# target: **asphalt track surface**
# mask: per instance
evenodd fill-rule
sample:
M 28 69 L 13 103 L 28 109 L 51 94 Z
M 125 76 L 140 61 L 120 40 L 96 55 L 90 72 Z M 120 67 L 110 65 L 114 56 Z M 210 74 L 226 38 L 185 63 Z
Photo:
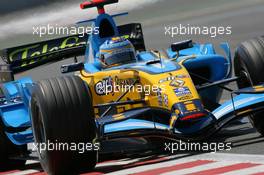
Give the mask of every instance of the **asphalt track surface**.
M 143 9 L 131 11 L 129 17 L 119 17 L 118 23 L 135 22 L 142 22 L 144 30 L 146 44 L 148 48 L 167 48 L 173 42 L 191 38 L 196 42 L 211 42 L 217 45 L 221 42 L 228 41 L 233 52 L 239 43 L 253 37 L 259 36 L 264 34 L 264 25 L 263 21 L 264 15 L 264 0 L 200 0 L 163 0 L 145 7 Z M 214 137 L 214 140 L 233 143 L 231 151 L 224 151 L 213 154 L 212 153 L 195 155 L 188 153 L 183 153 L 167 156 L 162 155 L 146 157 L 126 159 L 101 163 L 92 174 L 103 174 L 107 173 L 118 174 L 169 174 L 217 174 L 221 173 L 234 174 L 264 174 L 264 139 L 255 130 L 247 120 L 244 120 L 245 123 L 238 122 L 224 129 Z M 182 35 L 172 38 L 165 35 L 164 27 L 169 25 L 171 26 L 180 24 L 186 24 L 202 26 L 232 26 L 232 34 L 211 38 L 210 36 L 198 35 Z M 54 64 L 20 74 L 18 77 L 30 75 L 36 80 L 58 75 L 59 64 Z M 14 173 L 15 174 L 39 174 L 40 169 L 39 164 L 31 164 L 21 170 L 15 170 L 4 174 Z M 223 100 L 227 99 L 229 96 L 226 92 L 223 97 Z M 230 87 L 235 89 L 235 85 L 231 84 Z M 156 171 L 150 171 L 151 168 Z

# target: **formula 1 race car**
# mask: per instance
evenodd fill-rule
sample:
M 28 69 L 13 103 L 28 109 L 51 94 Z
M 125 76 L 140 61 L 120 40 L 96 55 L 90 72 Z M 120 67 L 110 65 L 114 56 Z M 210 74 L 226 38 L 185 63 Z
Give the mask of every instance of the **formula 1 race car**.
M 99 28 L 99 33 L 95 33 L 82 37 L 78 35 L 61 38 L 3 50 L 2 57 L 6 64 L 1 66 L 0 111 L 1 120 L 0 127 L 0 168 L 7 168 L 24 165 L 25 160 L 20 158 L 29 154 L 26 144 L 34 142 L 37 148 L 40 162 L 44 170 L 50 174 L 67 174 L 75 172 L 83 172 L 93 169 L 96 165 L 100 151 L 108 148 L 109 153 L 126 152 L 124 141 L 117 151 L 111 144 L 128 139 L 127 144 L 132 143 L 133 139 L 139 138 L 144 142 L 155 144 L 151 140 L 158 137 L 160 142 L 164 140 L 178 140 L 199 141 L 209 138 L 233 120 L 242 117 L 248 116 L 258 132 L 264 135 L 264 119 L 262 115 L 264 108 L 264 89 L 262 73 L 264 69 L 264 38 L 260 37 L 243 43 L 238 46 L 233 60 L 227 43 L 220 44 L 227 56 L 220 55 L 216 53 L 212 44 L 202 44 L 194 43 L 190 40 L 172 44 L 170 48 L 164 51 L 146 50 L 144 42 L 141 24 L 135 23 L 117 26 L 113 19 L 116 15 L 111 16 L 105 13 L 104 6 L 113 3 L 117 4 L 118 0 L 95 0 L 82 3 L 81 9 L 97 7 L 99 14 L 96 19 L 82 22 L 92 22 L 94 27 Z M 79 56 L 85 56 L 85 61 L 61 66 L 61 73 L 75 72 L 75 75 L 70 75 L 34 82 L 29 78 L 14 80 L 14 74 L 48 63 Z M 230 99 L 221 104 L 219 103 L 223 90 L 230 91 Z M 83 142 L 89 149 L 81 153 L 75 148 Z M 239 90 L 231 89 L 225 85 L 236 80 Z M 43 145 L 48 145 L 53 142 L 53 149 L 42 149 Z M 63 145 L 65 149 L 58 149 L 54 144 Z M 235 76 L 231 76 L 234 67 Z

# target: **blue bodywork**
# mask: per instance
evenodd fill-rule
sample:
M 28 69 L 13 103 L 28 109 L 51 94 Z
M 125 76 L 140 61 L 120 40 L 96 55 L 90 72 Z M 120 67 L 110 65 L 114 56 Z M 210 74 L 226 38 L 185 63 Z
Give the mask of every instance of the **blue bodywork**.
M 32 80 L 29 78 L 25 78 L 15 81 L 2 84 L 4 95 L 1 99 L 0 108 L 0 115 L 4 124 L 7 129 L 6 133 L 9 139 L 16 145 L 23 145 L 33 141 L 33 136 L 31 128 L 31 124 L 29 111 L 30 105 L 31 91 L 33 84 Z M 206 67 L 210 73 L 209 80 L 213 82 L 225 79 L 231 77 L 232 67 L 231 53 L 228 44 L 224 43 L 220 45 L 226 55 L 224 56 L 217 54 L 212 44 L 199 44 L 197 43 L 191 48 L 179 51 L 179 58 L 175 61 L 180 62 L 185 56 L 194 55 L 196 59 L 189 59 L 184 64 L 188 70 L 192 70 Z M 107 14 L 101 14 L 94 20 L 93 27 L 100 27 L 102 21 L 108 21 L 113 28 L 114 34 L 110 36 L 102 38 L 97 34 L 93 34 L 89 37 L 87 46 L 86 48 L 84 70 L 90 73 L 94 73 L 102 70 L 97 57 L 100 45 L 106 41 L 106 40 L 119 35 L 116 24 L 111 16 Z M 157 59 L 157 56 L 150 51 L 145 51 L 139 52 L 137 56 L 138 62 L 128 65 L 111 68 L 114 69 L 123 69 L 127 67 L 143 70 L 154 74 L 177 69 L 177 64 L 169 60 L 171 58 L 176 58 L 177 53 L 167 48 L 166 53 L 170 57 L 162 60 L 164 68 L 163 69 L 159 69 L 152 65 L 145 65 L 146 62 Z M 118 131 L 126 131 L 136 129 L 155 129 L 166 130 L 170 127 L 164 124 L 147 121 L 129 117 L 130 115 L 128 111 L 125 115 L 128 118 L 117 123 L 111 123 L 111 116 L 108 122 L 106 121 L 97 121 L 104 124 L 104 128 L 103 132 L 107 134 Z M 226 102 L 212 112 L 213 119 L 218 120 L 233 113 L 234 107 L 238 109 L 260 103 L 264 102 L 264 94 L 242 94 L 237 96 L 232 100 Z M 200 92 L 201 97 L 206 97 L 215 102 L 219 101 L 222 92 L 220 88 L 216 87 L 212 87 Z M 193 133 L 198 131 L 204 125 L 210 124 L 211 120 L 207 119 L 203 123 L 190 129 L 175 130 L 175 133 Z M 133 116 L 137 112 L 143 112 L 141 111 L 133 111 Z M 20 128 L 27 128 L 23 131 L 19 131 Z M 10 133 L 8 129 L 13 130 Z
M 18 145 L 22 145 L 27 143 L 32 142 L 33 139 L 32 130 L 30 129 L 31 125 L 30 117 L 29 112 L 29 104 L 31 95 L 32 81 L 30 78 L 24 78 L 13 82 L 5 83 L 2 85 L 2 89 L 5 95 L 0 106 L 0 115 L 2 118 L 3 124 L 8 128 L 24 128 L 28 127 L 29 129 L 25 131 L 19 132 L 6 132 L 6 133 L 8 137 L 14 144 Z

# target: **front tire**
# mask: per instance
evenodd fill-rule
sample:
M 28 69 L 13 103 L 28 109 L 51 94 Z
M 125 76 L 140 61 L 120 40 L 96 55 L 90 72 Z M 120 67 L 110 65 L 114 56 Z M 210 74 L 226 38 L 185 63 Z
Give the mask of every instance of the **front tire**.
M 241 77 L 241 79 L 237 82 L 239 89 L 243 88 L 258 85 L 264 82 L 264 78 L 263 74 L 264 70 L 264 39 L 263 37 L 259 37 L 247 41 L 240 44 L 237 49 L 235 53 L 234 63 L 235 69 L 235 74 L 237 77 Z M 264 136 L 264 113 L 260 112 L 250 116 L 250 120 L 252 124 L 256 129 L 256 130 Z
M 31 111 L 33 131 L 36 145 L 38 143 L 38 149 L 40 162 L 44 170 L 49 174 L 71 174 L 85 172 L 94 168 L 97 162 L 98 148 L 96 141 L 96 128 L 91 94 L 88 87 L 86 85 L 78 76 L 69 76 L 67 77 L 55 78 L 41 81 L 35 85 L 31 100 Z M 81 151 L 76 149 L 80 146 L 79 145 L 89 146 L 93 151 L 83 150 Z M 75 145 L 76 150 L 72 150 L 71 145 Z M 59 144 L 62 145 L 59 147 L 54 147 Z M 49 145 L 52 149 L 48 148 Z

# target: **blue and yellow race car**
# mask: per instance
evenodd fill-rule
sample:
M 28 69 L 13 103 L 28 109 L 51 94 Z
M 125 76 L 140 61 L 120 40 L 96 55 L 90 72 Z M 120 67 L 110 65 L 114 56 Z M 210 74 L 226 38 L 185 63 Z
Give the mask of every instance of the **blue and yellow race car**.
M 238 46 L 233 60 L 227 43 L 220 44 L 226 56 L 215 53 L 213 44 L 202 44 L 194 43 L 190 40 L 171 44 L 171 48 L 164 51 L 156 50 L 146 50 L 141 24 L 135 23 L 117 26 L 113 18 L 119 15 L 105 14 L 104 5 L 118 2 L 118 0 L 95 0 L 82 3 L 81 9 L 97 7 L 99 14 L 96 19 L 81 22 L 91 22 L 99 31 L 86 36 L 75 35 L 33 44 L 6 49 L 2 51 L 2 57 L 6 64 L 1 66 L 0 109 L 0 168 L 12 168 L 25 165 L 25 157 L 29 154 L 27 143 L 33 143 L 38 153 L 38 158 L 44 170 L 50 174 L 67 174 L 86 171 L 94 168 L 102 150 L 108 149 L 108 153 L 128 151 L 121 148 L 127 145 L 120 145 L 117 151 L 110 145 L 114 143 L 127 144 L 138 138 L 143 142 L 154 144 L 151 140 L 158 138 L 159 142 L 166 140 L 202 141 L 212 136 L 231 121 L 240 117 L 248 116 L 257 130 L 264 136 L 264 119 L 262 115 L 264 108 L 264 89 L 262 73 L 264 69 L 264 38 L 260 37 L 245 42 Z M 14 80 L 14 74 L 45 64 L 72 57 L 76 58 L 84 55 L 85 61 L 61 66 L 61 73 L 75 72 L 75 74 L 34 82 L 29 78 Z M 223 90 L 230 91 L 230 99 L 220 104 L 220 100 Z M 239 90 L 230 89 L 226 84 L 237 81 Z M 234 68 L 235 76 L 231 76 Z M 80 147 L 85 148 L 80 151 Z

